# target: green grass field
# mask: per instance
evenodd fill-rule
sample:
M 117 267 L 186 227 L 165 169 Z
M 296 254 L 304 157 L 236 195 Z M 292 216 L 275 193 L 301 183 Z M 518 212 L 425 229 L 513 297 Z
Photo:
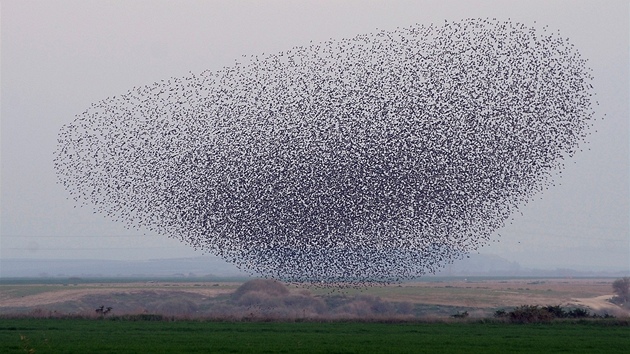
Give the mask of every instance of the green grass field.
M 630 328 L 627 322 L 620 326 L 618 321 L 606 321 L 560 322 L 521 325 L 493 322 L 411 323 L 311 322 L 233 322 L 118 320 L 114 318 L 104 319 L 47 319 L 26 318 L 22 319 L 0 319 L 0 353 L 434 353 L 439 352 L 468 353 L 533 353 L 558 352 L 581 353 L 627 353 L 630 346 Z

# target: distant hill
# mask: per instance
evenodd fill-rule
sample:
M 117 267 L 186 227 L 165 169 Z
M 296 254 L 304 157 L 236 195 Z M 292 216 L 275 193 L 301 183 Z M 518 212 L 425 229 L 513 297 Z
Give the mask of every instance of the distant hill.
M 240 270 L 235 266 L 224 261 L 217 257 L 202 257 L 175 259 L 161 259 L 141 261 L 103 260 L 46 260 L 16 259 L 0 260 L 0 277 L 121 277 L 144 276 L 169 277 L 224 277 L 247 276 L 247 273 Z
M 201 257 L 173 259 L 161 259 L 141 261 L 103 260 L 60 260 L 22 259 L 0 259 L 0 278 L 29 277 L 177 277 L 185 278 L 202 277 L 248 277 L 249 273 L 240 270 L 235 266 L 215 256 L 205 256 Z M 537 269 L 525 268 L 516 262 L 512 262 L 497 255 L 487 254 L 471 254 L 469 258 L 458 260 L 434 275 L 441 276 L 538 276 L 542 277 L 593 276 L 615 277 L 628 275 L 623 271 L 597 272 L 579 271 L 568 269 Z
M 487 275 L 495 276 L 512 275 L 519 275 L 523 270 L 518 262 L 510 262 L 510 261 L 497 255 L 487 254 L 470 254 L 468 258 L 456 261 L 452 264 L 447 266 L 436 275 L 446 276 Z
M 468 258 L 456 261 L 439 272 L 435 275 L 442 276 L 519 276 L 528 277 L 595 277 L 599 276 L 606 277 L 610 277 L 627 276 L 627 271 L 589 271 L 559 268 L 552 269 L 548 268 L 530 268 L 522 267 L 519 263 L 510 261 L 500 256 L 492 254 L 470 254 Z

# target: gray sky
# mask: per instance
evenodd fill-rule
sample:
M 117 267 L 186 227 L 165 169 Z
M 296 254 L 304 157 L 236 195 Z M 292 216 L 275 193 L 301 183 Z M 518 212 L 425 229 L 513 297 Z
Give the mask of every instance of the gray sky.
M 558 186 L 548 190 L 522 209 L 511 224 L 500 230 L 495 242 L 481 249 L 481 253 L 494 253 L 527 267 L 608 270 L 630 270 L 629 186 L 629 9 L 626 1 L 239 1 L 1 1 L 1 204 L 0 255 L 2 259 L 22 258 L 43 259 L 147 259 L 201 256 L 186 245 L 163 236 L 126 229 L 87 208 L 76 208 L 66 192 L 56 181 L 52 160 L 59 128 L 95 102 L 112 95 L 120 95 L 133 87 L 231 65 L 243 54 L 269 53 L 331 38 L 344 38 L 381 29 L 392 30 L 399 26 L 457 21 L 467 17 L 498 18 L 558 30 L 577 47 L 593 69 L 598 102 L 597 115 L 606 119 L 596 121 L 590 144 L 569 163 Z

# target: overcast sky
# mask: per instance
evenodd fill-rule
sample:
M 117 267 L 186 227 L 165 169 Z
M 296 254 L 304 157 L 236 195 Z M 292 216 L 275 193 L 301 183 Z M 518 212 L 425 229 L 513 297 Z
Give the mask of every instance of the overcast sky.
M 522 209 L 523 215 L 516 215 L 512 224 L 497 232 L 496 241 L 479 252 L 496 254 L 527 267 L 608 270 L 630 270 L 629 193 L 629 10 L 627 1 L 240 1 L 1 1 L 1 206 L 0 255 L 2 259 L 26 258 L 37 259 L 151 259 L 201 256 L 186 245 L 160 235 L 129 230 L 87 208 L 77 208 L 57 180 L 52 161 L 60 128 L 95 102 L 110 96 L 122 94 L 133 87 L 231 65 L 242 55 L 277 52 L 299 45 L 335 38 L 347 38 L 381 29 L 392 30 L 399 26 L 456 21 L 470 17 L 503 19 L 558 30 L 577 47 L 593 70 L 595 89 L 599 103 L 596 122 L 590 144 L 569 163 L 558 186 L 548 190 Z

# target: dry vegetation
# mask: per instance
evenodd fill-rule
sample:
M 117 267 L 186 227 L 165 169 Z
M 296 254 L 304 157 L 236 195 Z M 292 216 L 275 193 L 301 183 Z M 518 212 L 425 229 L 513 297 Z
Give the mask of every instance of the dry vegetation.
M 490 317 L 497 309 L 512 308 L 522 305 L 581 307 L 598 314 L 608 314 L 620 317 L 630 315 L 628 310 L 609 301 L 613 296 L 611 284 L 615 279 L 465 279 L 457 280 L 445 279 L 429 279 L 425 281 L 362 289 L 347 289 L 342 291 L 325 288 L 310 288 L 298 285 L 284 284 L 271 280 L 253 280 L 245 283 L 207 282 L 82 283 L 49 285 L 36 284 L 20 285 L 0 284 L 0 315 L 14 314 L 40 316 L 99 316 L 94 310 L 102 305 L 113 307 L 111 315 L 150 314 L 184 317 L 210 317 L 232 319 L 298 318 L 307 319 L 400 319 L 448 317 L 464 311 L 472 317 Z

